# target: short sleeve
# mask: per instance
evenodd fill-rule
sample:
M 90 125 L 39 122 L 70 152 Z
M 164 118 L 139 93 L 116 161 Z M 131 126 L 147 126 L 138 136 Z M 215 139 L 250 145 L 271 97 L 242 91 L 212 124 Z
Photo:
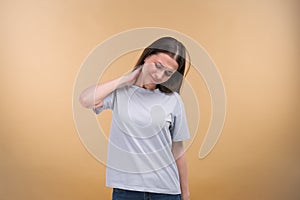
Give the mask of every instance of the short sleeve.
M 104 110 L 109 109 L 113 109 L 116 93 L 116 90 L 114 91 L 104 98 L 103 102 L 103 106 L 96 108 L 91 109 L 97 114 L 101 113 Z
M 182 141 L 190 138 L 190 134 L 188 126 L 184 104 L 179 94 L 176 95 L 177 102 L 175 107 L 174 110 L 173 122 L 170 130 L 171 132 L 173 142 L 174 141 Z

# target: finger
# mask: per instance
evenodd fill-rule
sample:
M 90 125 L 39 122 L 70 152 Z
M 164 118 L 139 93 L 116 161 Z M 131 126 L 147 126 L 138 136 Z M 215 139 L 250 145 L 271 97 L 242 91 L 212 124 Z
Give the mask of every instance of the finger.
M 142 69 L 143 65 L 139 65 L 135 70 L 136 71 L 140 71 Z
M 140 65 L 133 73 L 136 75 L 140 74 L 142 67 Z

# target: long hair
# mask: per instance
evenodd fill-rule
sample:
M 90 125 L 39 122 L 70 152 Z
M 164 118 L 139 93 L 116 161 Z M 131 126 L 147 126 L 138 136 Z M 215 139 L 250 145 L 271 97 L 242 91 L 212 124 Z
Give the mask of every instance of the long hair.
M 165 53 L 167 54 L 177 62 L 178 66 L 177 72 L 174 73 L 166 82 L 159 84 L 156 85 L 156 88 L 165 93 L 169 93 L 178 92 L 179 94 L 182 83 L 185 71 L 186 65 L 186 54 L 187 52 L 185 46 L 180 42 L 174 38 L 170 37 L 163 37 L 155 41 L 147 47 L 146 47 L 138 60 L 133 70 L 137 69 L 140 66 L 144 64 L 144 61 L 148 56 L 159 53 Z M 186 69 L 186 75 L 189 69 L 189 67 L 187 71 Z

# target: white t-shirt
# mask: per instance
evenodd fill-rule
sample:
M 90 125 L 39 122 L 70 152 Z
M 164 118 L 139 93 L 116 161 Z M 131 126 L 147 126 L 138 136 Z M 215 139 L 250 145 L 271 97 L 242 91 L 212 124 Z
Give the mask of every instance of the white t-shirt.
M 145 89 L 134 85 L 115 90 L 104 99 L 102 108 L 92 109 L 97 114 L 106 109 L 111 109 L 113 112 L 112 122 L 110 130 L 106 174 L 106 184 L 108 187 L 139 191 L 172 194 L 180 194 L 180 182 L 176 163 L 171 151 L 172 141 L 182 141 L 189 138 L 189 132 L 184 105 L 181 98 L 178 93 L 165 94 L 158 89 L 152 90 Z

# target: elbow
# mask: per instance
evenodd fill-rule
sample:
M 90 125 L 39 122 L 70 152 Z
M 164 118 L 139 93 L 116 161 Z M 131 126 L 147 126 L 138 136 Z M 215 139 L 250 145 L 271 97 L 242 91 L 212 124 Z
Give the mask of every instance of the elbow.
M 91 109 L 94 108 L 103 106 L 103 102 L 102 101 L 96 102 L 95 102 L 90 98 L 83 93 L 79 96 L 79 101 L 81 105 L 85 108 Z
M 79 101 L 81 105 L 85 108 L 89 108 L 92 106 L 89 105 L 87 97 L 85 95 L 81 94 L 79 97 Z

